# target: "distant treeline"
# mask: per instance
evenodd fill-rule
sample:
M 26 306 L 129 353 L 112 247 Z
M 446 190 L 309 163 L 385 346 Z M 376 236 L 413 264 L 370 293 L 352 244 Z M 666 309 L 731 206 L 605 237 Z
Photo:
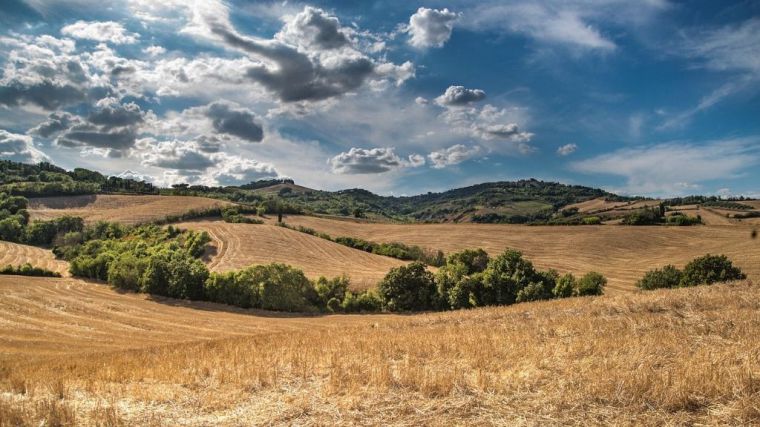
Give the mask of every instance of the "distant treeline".
M 79 168 L 69 171 L 46 162 L 31 165 L 5 160 L 0 160 L 0 191 L 15 195 L 30 197 L 36 197 L 106 193 L 158 194 L 158 188 L 147 182 L 113 176 L 105 176 L 95 171 Z

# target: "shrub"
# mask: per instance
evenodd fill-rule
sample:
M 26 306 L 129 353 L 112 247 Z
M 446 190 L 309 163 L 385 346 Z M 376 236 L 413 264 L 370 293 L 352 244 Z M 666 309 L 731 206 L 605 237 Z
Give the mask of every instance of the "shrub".
M 435 285 L 433 276 L 422 262 L 414 262 L 409 265 L 393 268 L 378 285 L 378 292 L 384 306 L 390 311 L 413 311 L 428 310 L 432 308 L 435 295 Z
M 175 298 L 181 298 L 198 300 L 203 299 L 205 282 L 209 275 L 208 270 L 202 262 L 193 258 L 183 251 L 165 249 L 147 259 L 146 266 L 140 280 L 140 288 L 143 292 Z
M 600 217 L 596 216 L 591 216 L 587 217 L 584 217 L 581 222 L 585 225 L 600 225 L 602 222 Z
M 24 231 L 24 226 L 19 216 L 9 216 L 3 219 L 0 219 L 0 240 L 18 242 L 23 239 Z
M 517 292 L 516 302 L 524 302 L 551 299 L 553 296 L 553 291 L 556 286 L 556 283 L 559 276 L 555 270 L 551 270 L 544 272 L 538 272 L 538 276 L 540 280 L 532 282 Z
M 141 290 L 141 279 L 147 267 L 147 259 L 137 257 L 131 253 L 125 253 L 116 258 L 109 264 L 107 276 L 108 283 L 117 288 L 136 292 Z
M 577 286 L 575 277 L 571 273 L 567 273 L 558 279 L 554 288 L 552 291 L 553 295 L 558 298 L 566 298 L 574 295 L 576 286 Z
M 685 267 L 681 278 L 680 285 L 684 287 L 728 281 L 745 279 L 746 275 L 738 268 L 734 266 L 730 260 L 724 255 L 708 255 L 697 258 L 688 263 Z
M 695 225 L 702 224 L 702 219 L 700 215 L 693 217 L 682 214 L 673 214 L 675 215 L 667 216 L 666 223 L 670 225 L 683 226 L 690 226 Z
M 367 290 L 359 293 L 347 292 L 345 298 L 341 304 L 341 308 L 347 313 L 374 312 L 380 311 L 382 307 L 382 302 L 380 298 L 371 291 Z
M 658 208 L 649 208 L 641 209 L 626 215 L 622 220 L 622 224 L 627 225 L 656 225 L 663 222 L 663 208 Z
M 589 272 L 580 278 L 577 282 L 575 292 L 575 296 L 602 295 L 605 287 L 607 283 L 607 279 L 601 274 L 597 272 Z
M 636 286 L 641 289 L 646 290 L 650 290 L 664 288 L 671 288 L 678 287 L 682 278 L 682 272 L 672 265 L 667 265 L 661 269 L 655 269 L 648 272 L 637 282 Z
M 336 312 L 335 308 L 330 309 L 330 301 L 335 300 L 339 308 L 340 304 L 345 298 L 350 282 L 347 276 L 340 276 L 332 279 L 328 279 L 324 277 L 320 277 L 315 284 L 315 290 L 319 298 L 321 307 L 329 309 L 327 311 Z
M 269 310 L 307 312 L 316 310 L 315 303 L 319 300 L 312 284 L 306 277 L 302 271 L 287 265 L 274 263 L 269 265 L 256 266 L 249 269 L 251 283 L 258 283 L 261 304 L 261 308 Z
M 18 266 L 7 265 L 0 270 L 0 274 L 9 275 L 35 276 L 44 277 L 62 277 L 59 273 L 48 270 L 43 268 L 35 267 L 28 263 Z

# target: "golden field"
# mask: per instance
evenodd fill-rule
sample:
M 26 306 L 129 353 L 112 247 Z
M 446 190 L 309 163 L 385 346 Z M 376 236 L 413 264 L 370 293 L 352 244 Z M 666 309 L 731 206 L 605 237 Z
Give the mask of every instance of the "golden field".
M 143 223 L 162 219 L 169 215 L 176 215 L 185 213 L 191 210 L 203 210 L 215 207 L 232 205 L 228 202 L 201 197 L 180 196 L 134 195 L 98 195 L 67 196 L 36 198 L 29 199 L 29 212 L 32 219 L 48 220 L 66 215 L 82 217 L 86 222 L 109 221 L 131 224 Z
M 520 250 L 539 268 L 553 268 L 562 273 L 569 272 L 579 275 L 595 269 L 609 279 L 608 288 L 609 293 L 633 290 L 636 281 L 648 270 L 670 264 L 682 267 L 692 259 L 709 253 L 726 255 L 753 280 L 760 281 L 760 240 L 751 238 L 752 226 L 748 225 L 675 227 L 671 226 L 534 226 L 491 224 L 401 224 L 372 223 L 347 219 L 324 218 L 308 216 L 285 216 L 284 221 L 291 225 L 309 227 L 332 236 L 351 236 L 377 242 L 400 242 L 430 249 L 440 249 L 447 253 L 470 248 L 483 248 L 492 255 L 497 255 L 508 248 Z
M 760 421 L 760 288 L 748 282 L 683 289 L 528 303 L 505 307 L 408 316 L 366 315 L 311 317 L 282 316 L 172 300 L 152 301 L 143 295 L 119 294 L 104 286 L 71 279 L 34 279 L 0 276 L 0 309 L 2 357 L 0 361 L 0 425 L 192 425 L 619 425 L 752 425 Z

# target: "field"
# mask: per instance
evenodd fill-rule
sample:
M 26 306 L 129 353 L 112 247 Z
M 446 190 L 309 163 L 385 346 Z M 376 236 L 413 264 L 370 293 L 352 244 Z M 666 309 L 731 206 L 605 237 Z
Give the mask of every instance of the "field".
M 68 275 L 68 262 L 57 260 L 51 251 L 36 247 L 9 242 L 0 240 L 0 268 L 4 267 L 8 265 L 17 266 L 27 263 L 59 273 L 65 276 Z
M 344 274 L 350 275 L 353 289 L 365 289 L 375 286 L 391 268 L 404 264 L 402 261 L 357 250 L 300 232 L 272 225 L 232 224 L 218 220 L 179 223 L 177 227 L 208 231 L 215 242 L 215 251 L 206 258 L 211 271 L 225 271 L 243 268 L 255 264 L 278 262 L 294 265 L 301 269 L 311 278 L 316 278 L 322 275 L 332 277 Z
M 278 317 L 217 306 L 165 300 L 152 301 L 141 295 L 119 294 L 106 287 L 70 279 L 31 279 L 0 277 L 0 338 L 0 424 L 5 425 L 142 425 L 588 425 L 748 425 L 760 422 L 760 287 L 746 283 L 523 304 L 516 306 L 408 316 Z
M 593 269 L 602 273 L 609 279 L 608 287 L 611 292 L 632 289 L 636 281 L 648 270 L 668 264 L 682 267 L 693 258 L 709 253 L 727 255 L 748 274 L 752 280 L 760 281 L 760 240 L 751 239 L 751 227 L 745 225 L 677 227 L 653 226 L 649 227 L 615 226 L 537 226 L 478 224 L 385 224 L 304 216 L 286 216 L 284 221 L 292 225 L 302 225 L 333 236 L 352 236 L 378 242 L 401 242 L 449 252 L 481 247 L 495 256 L 507 248 L 519 249 L 540 268 L 554 268 L 560 271 L 582 274 Z
M 175 215 L 185 213 L 191 210 L 202 210 L 218 206 L 230 205 L 229 202 L 200 197 L 164 196 L 148 195 L 144 196 L 126 195 L 85 195 L 81 196 L 71 196 L 36 198 L 31 198 L 29 211 L 32 219 L 41 219 L 46 220 L 66 215 L 79 216 L 89 223 L 101 220 L 120 222 L 128 224 L 142 223 L 162 219 L 169 215 Z

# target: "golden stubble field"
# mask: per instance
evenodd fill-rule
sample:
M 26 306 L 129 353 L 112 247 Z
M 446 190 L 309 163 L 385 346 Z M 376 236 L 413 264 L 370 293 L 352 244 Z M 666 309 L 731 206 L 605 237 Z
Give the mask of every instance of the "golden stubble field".
M 64 276 L 69 275 L 67 262 L 56 259 L 52 251 L 37 247 L 9 242 L 0 240 L 0 268 L 8 265 L 17 266 L 28 263 L 36 267 L 44 268 L 58 273 Z
M 204 210 L 214 207 L 232 205 L 228 202 L 201 197 L 181 196 L 129 195 L 83 195 L 81 196 L 68 196 L 37 198 L 29 198 L 29 211 L 32 219 L 38 219 L 47 220 L 65 215 L 82 217 L 86 222 L 93 222 L 101 220 L 119 222 L 130 224 L 142 223 L 162 219 L 167 216 L 185 213 L 191 210 Z
M 322 275 L 329 277 L 339 276 L 343 274 L 350 276 L 352 287 L 356 289 L 367 289 L 375 286 L 391 268 L 406 264 L 403 261 L 358 250 L 303 233 L 269 224 L 233 224 L 217 220 L 178 223 L 178 227 L 209 232 L 214 242 L 214 250 L 206 258 L 209 268 L 213 271 L 226 271 L 244 268 L 256 264 L 265 264 L 275 262 L 288 264 L 301 268 L 309 278 L 317 278 Z
M 760 423 L 760 287 L 747 282 L 706 287 L 572 299 L 443 313 L 394 316 L 273 317 L 262 313 L 167 300 L 155 302 L 141 295 L 119 294 L 103 286 L 70 279 L 25 279 L 2 277 L 0 308 L 2 355 L 0 359 L 0 425 L 231 425 L 748 425 Z
M 554 268 L 561 272 L 580 274 L 593 270 L 603 273 L 609 279 L 608 292 L 632 290 L 637 280 L 648 270 L 670 264 L 682 267 L 693 258 L 709 253 L 727 255 L 755 281 L 760 281 L 760 239 L 751 239 L 752 225 L 674 227 L 670 226 L 533 226 L 490 224 L 389 224 L 306 216 L 285 216 L 284 221 L 291 225 L 309 227 L 332 236 L 353 236 L 377 242 L 401 242 L 429 249 L 440 249 L 447 253 L 470 248 L 482 248 L 494 256 L 509 248 L 520 250 L 540 268 Z

